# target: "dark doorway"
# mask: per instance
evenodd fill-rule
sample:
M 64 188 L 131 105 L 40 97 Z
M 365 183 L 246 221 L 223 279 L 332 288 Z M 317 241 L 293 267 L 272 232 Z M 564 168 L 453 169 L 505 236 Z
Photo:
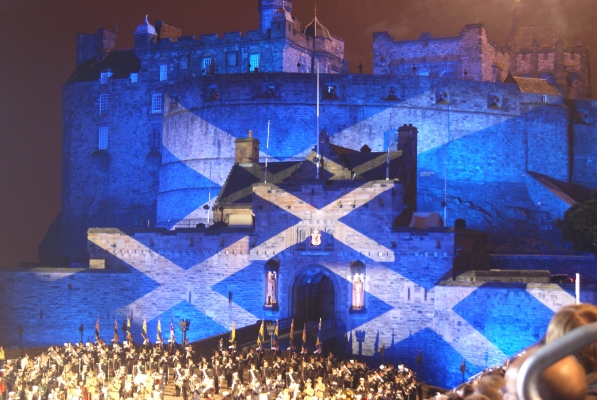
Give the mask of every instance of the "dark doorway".
M 299 323 L 310 321 L 319 321 L 320 318 L 324 320 L 333 320 L 336 318 L 335 307 L 335 290 L 332 280 L 327 276 L 318 268 L 311 270 L 299 277 L 295 283 L 294 290 L 294 316 Z

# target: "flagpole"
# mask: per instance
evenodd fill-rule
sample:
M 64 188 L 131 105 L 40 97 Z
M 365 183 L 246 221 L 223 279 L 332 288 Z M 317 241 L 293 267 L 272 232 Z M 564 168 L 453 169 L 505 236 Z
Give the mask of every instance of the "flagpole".
M 267 183 L 267 176 L 268 156 L 269 141 L 270 133 L 270 120 L 268 119 L 267 139 L 266 140 L 266 157 L 265 164 L 264 179 L 264 183 Z
M 320 179 L 320 146 L 319 118 L 320 114 L 319 95 L 319 88 L 320 84 L 319 75 L 319 63 L 317 63 L 317 76 L 316 80 L 317 84 L 316 97 L 317 95 L 316 102 L 316 127 L 317 135 L 316 154 L 317 152 L 316 159 L 316 179 Z

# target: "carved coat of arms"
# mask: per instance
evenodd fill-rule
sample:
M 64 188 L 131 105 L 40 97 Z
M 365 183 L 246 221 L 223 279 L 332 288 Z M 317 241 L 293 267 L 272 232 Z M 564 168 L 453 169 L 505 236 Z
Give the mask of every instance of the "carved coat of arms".
M 311 234 L 311 245 L 315 246 L 319 246 L 321 243 L 321 231 L 317 229 L 315 229 Z

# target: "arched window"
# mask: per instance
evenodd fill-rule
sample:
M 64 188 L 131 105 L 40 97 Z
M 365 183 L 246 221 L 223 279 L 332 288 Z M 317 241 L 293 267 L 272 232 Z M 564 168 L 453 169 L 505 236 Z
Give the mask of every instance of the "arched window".
M 279 260 L 271 259 L 266 262 L 265 267 L 265 296 L 264 307 L 268 309 L 278 309 L 278 282 Z
M 351 305 L 350 310 L 354 312 L 365 311 L 365 274 L 366 270 L 365 265 L 360 261 L 358 260 L 351 263 L 350 266 L 351 273 L 350 278 L 352 288 L 351 293 Z

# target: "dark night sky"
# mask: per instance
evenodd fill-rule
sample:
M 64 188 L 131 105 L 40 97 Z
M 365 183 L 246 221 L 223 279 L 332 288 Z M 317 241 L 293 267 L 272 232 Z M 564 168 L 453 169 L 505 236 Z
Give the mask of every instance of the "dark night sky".
M 118 35 L 117 48 L 132 48 L 134 30 L 147 13 L 151 22 L 160 19 L 182 28 L 184 36 L 258 29 L 257 0 L 101 0 L 0 0 L 0 205 L 0 266 L 13 266 L 22 261 L 37 261 L 37 247 L 48 227 L 60 211 L 61 159 L 61 86 L 75 69 L 75 33 L 94 33 L 100 27 L 113 28 L 117 23 Z M 350 72 L 356 72 L 359 62 L 363 63 L 365 73 L 371 73 L 371 32 L 390 31 L 396 39 L 416 39 L 421 32 L 430 31 L 436 37 L 457 35 L 465 24 L 480 22 L 487 27 L 490 40 L 504 46 L 510 27 L 516 0 L 317 0 L 318 17 L 331 33 L 346 40 L 345 55 L 350 64 Z M 572 45 L 583 39 L 591 52 L 592 77 L 597 77 L 597 8 L 594 0 L 520 0 L 518 16 L 522 25 L 555 24 Z M 312 18 L 315 0 L 293 0 L 294 14 L 301 20 L 303 28 Z

